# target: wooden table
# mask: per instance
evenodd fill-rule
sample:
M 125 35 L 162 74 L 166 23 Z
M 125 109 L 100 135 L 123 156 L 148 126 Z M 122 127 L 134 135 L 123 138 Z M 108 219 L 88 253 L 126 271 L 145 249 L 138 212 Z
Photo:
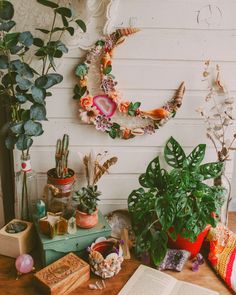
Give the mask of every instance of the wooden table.
M 34 286 L 32 278 L 33 278 L 33 274 L 23 275 L 19 280 L 15 280 L 16 274 L 14 264 L 15 260 L 4 256 L 0 256 L 0 294 L 5 295 L 42 295 L 42 292 Z M 178 273 L 170 271 L 166 271 L 178 279 L 186 281 L 217 291 L 222 295 L 231 294 L 235 294 L 231 291 L 230 291 L 218 277 L 207 263 L 201 264 L 199 271 L 195 273 L 191 271 L 191 262 L 189 261 L 182 272 Z M 106 280 L 106 288 L 102 290 L 90 290 L 87 283 L 70 293 L 72 295 L 80 294 L 85 295 L 95 294 L 110 295 L 116 295 L 132 275 L 140 264 L 140 262 L 135 259 L 125 261 L 122 265 L 122 269 L 118 275 L 110 279 Z M 231 213 L 229 227 L 236 233 L 236 213 Z M 89 282 L 89 283 L 96 282 L 97 278 L 93 275 Z M 36 269 L 37 267 L 37 261 L 36 263 Z

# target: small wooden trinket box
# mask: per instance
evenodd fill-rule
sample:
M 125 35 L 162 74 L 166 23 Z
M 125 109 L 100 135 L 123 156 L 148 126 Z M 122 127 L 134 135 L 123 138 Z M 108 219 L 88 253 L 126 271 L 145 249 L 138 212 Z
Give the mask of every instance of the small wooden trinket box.
M 88 264 L 73 253 L 70 253 L 65 256 L 57 261 L 44 268 L 35 274 L 35 278 L 37 283 L 40 287 L 46 294 L 55 295 L 64 295 L 68 294 L 78 287 L 83 283 L 89 280 L 90 276 L 90 268 Z

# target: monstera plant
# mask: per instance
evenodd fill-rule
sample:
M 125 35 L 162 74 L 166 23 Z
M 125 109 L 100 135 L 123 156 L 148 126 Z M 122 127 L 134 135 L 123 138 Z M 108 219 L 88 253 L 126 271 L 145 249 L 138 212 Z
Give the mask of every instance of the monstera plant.
M 139 182 L 142 187 L 132 191 L 128 198 L 128 207 L 132 217 L 134 229 L 137 237 L 136 246 L 136 252 L 139 254 L 148 252 L 152 258 L 154 264 L 158 265 L 164 258 L 167 250 L 168 238 L 175 240 L 179 234 L 190 241 L 195 241 L 197 237 L 204 229 L 208 225 L 216 226 L 218 213 L 222 203 L 223 188 L 219 186 L 211 186 L 204 181 L 215 177 L 220 174 L 223 168 L 223 164 L 219 162 L 201 164 L 205 156 L 206 144 L 200 144 L 187 156 L 178 142 L 172 136 L 167 142 L 164 151 L 164 157 L 167 164 L 173 168 L 170 172 L 161 167 L 159 157 L 151 161 L 147 168 L 145 173 L 140 176 Z

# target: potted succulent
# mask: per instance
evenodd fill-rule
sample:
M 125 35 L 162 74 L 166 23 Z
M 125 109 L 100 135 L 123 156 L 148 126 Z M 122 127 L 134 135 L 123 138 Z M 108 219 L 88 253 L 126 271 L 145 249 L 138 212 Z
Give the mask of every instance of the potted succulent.
M 72 192 L 74 181 L 75 183 L 75 173 L 73 169 L 68 168 L 68 161 L 69 149 L 68 151 L 69 143 L 69 136 L 65 133 L 62 140 L 60 139 L 57 140 L 55 158 L 56 167 L 51 169 L 47 173 L 47 183 L 57 188 L 55 191 L 55 195 L 51 202 L 49 207 L 50 211 L 55 212 L 62 211 L 66 208 L 60 206 L 64 203 L 68 203 Z M 63 203 L 62 201 L 63 198 Z
M 112 157 L 108 159 L 102 164 L 101 161 L 104 155 L 99 154 L 95 156 L 91 153 L 83 157 L 83 162 L 85 167 L 87 183 L 87 187 L 83 187 L 79 190 L 75 192 L 75 196 L 73 198 L 76 203 L 76 222 L 77 226 L 84 228 L 91 228 L 95 226 L 98 222 L 98 210 L 97 205 L 101 192 L 97 190 L 98 188 L 96 184 L 105 172 L 108 172 L 109 167 L 113 165 L 117 162 L 117 157 Z
M 201 164 L 204 158 L 206 146 L 205 144 L 200 144 L 187 156 L 178 142 L 172 137 L 167 141 L 164 151 L 164 157 L 167 164 L 173 168 L 170 172 L 162 168 L 158 157 L 151 161 L 147 168 L 145 173 L 140 176 L 139 182 L 142 187 L 133 191 L 128 198 L 128 207 L 132 217 L 134 229 L 137 238 L 136 243 L 136 252 L 141 255 L 145 253 L 150 255 L 154 264 L 159 265 L 165 256 L 168 245 L 181 248 L 190 251 L 193 257 L 199 252 L 204 236 L 207 232 L 207 227 L 211 226 L 215 227 L 217 223 L 220 208 L 223 201 L 224 189 L 220 186 L 211 186 L 206 183 L 206 180 L 217 177 L 221 172 L 223 168 L 223 164 L 219 162 Z

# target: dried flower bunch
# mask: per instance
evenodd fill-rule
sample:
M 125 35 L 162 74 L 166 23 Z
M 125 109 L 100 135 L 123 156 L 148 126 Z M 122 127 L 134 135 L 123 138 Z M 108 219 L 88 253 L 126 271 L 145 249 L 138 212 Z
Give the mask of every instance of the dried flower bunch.
M 82 212 L 86 213 L 91 214 L 96 211 L 97 207 L 97 202 L 100 201 L 98 197 L 102 194 L 98 189 L 97 185 L 96 185 L 100 178 L 107 172 L 108 172 L 109 168 L 117 162 L 117 157 L 112 157 L 107 160 L 107 152 L 100 154 L 95 155 L 92 151 L 90 154 L 83 157 L 83 161 L 85 168 L 86 178 L 87 182 L 87 186 L 82 188 L 75 192 L 75 196 L 73 198 L 77 203 L 77 208 Z
M 94 186 L 103 175 L 107 172 L 108 172 L 109 168 L 117 162 L 117 157 L 112 157 L 104 161 L 107 157 L 107 152 L 101 153 L 103 154 L 99 153 L 96 155 L 92 152 L 88 154 L 90 155 L 85 155 L 83 158 L 83 162 L 85 167 L 86 177 L 87 182 L 88 186 Z
M 182 104 L 182 100 L 185 90 L 184 83 L 181 83 L 174 97 L 167 101 L 162 107 L 146 111 L 140 110 L 141 102 L 132 102 L 124 99 L 116 88 L 117 82 L 112 72 L 112 55 L 115 47 L 124 42 L 126 37 L 139 31 L 139 29 L 133 28 L 123 28 L 117 30 L 111 34 L 96 42 L 94 47 L 87 53 L 85 60 L 76 67 L 75 74 L 79 80 L 77 84 L 74 88 L 74 97 L 79 103 L 79 111 L 81 120 L 88 124 L 94 124 L 96 129 L 109 134 L 110 137 L 127 139 L 132 138 L 138 135 L 151 134 L 157 129 L 166 123 L 169 119 L 173 117 L 178 109 Z M 89 70 L 99 61 L 101 81 L 99 95 L 92 96 L 88 88 L 88 78 Z M 138 122 L 134 127 L 129 127 L 124 124 L 121 125 L 117 123 L 114 114 L 120 114 L 128 119 L 137 118 Z
M 207 136 L 212 142 L 216 151 L 219 162 L 223 162 L 229 160 L 230 152 L 232 150 L 236 150 L 235 142 L 236 138 L 236 133 L 232 135 L 230 133 L 229 126 L 233 124 L 234 117 L 233 116 L 234 110 L 234 106 L 235 98 L 230 95 L 229 91 L 224 83 L 222 82 L 220 74 L 220 68 L 218 64 L 213 71 L 210 66 L 210 62 L 206 60 L 203 74 L 204 80 L 208 82 L 208 92 L 205 99 L 206 103 L 204 107 L 201 107 L 197 110 L 204 119 L 207 127 Z

